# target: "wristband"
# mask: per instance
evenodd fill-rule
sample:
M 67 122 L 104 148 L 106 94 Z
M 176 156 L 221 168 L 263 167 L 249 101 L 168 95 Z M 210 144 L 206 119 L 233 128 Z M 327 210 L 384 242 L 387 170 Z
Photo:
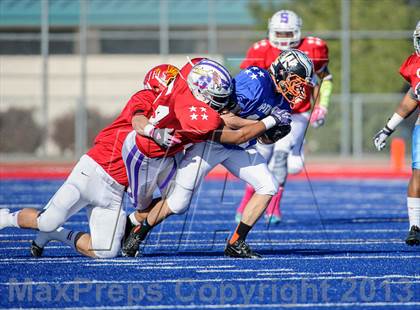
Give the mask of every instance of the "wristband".
M 268 116 L 266 117 L 260 121 L 263 122 L 266 128 L 266 130 L 267 130 L 275 126 L 276 126 L 277 123 L 274 117 L 272 116 Z
M 405 119 L 398 114 L 399 113 L 394 113 L 393 115 L 388 121 L 386 125 L 391 131 L 394 131 L 397 126 Z
M 155 128 L 152 124 L 148 123 L 143 129 L 144 136 L 151 137 L 152 137 L 153 132 Z

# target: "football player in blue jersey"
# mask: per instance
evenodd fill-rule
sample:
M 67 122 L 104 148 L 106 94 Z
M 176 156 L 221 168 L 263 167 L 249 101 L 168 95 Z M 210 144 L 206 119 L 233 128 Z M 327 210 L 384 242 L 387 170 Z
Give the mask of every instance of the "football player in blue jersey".
M 266 209 L 273 195 L 277 192 L 278 182 L 269 170 L 266 161 L 249 142 L 241 146 L 230 146 L 211 141 L 195 144 L 188 149 L 178 168 L 174 186 L 167 196 L 156 205 L 144 220 L 140 214 L 137 220 L 140 228 L 132 229 L 123 246 L 123 251 L 128 256 L 135 255 L 140 243 L 151 229 L 171 214 L 180 214 L 186 211 L 189 207 L 193 193 L 203 179 L 216 165 L 221 164 L 229 171 L 252 186 L 256 191 L 245 208 L 240 222 L 225 248 L 225 255 L 233 257 L 248 258 L 256 258 L 261 256 L 252 251 L 245 241 L 248 233 Z M 290 102 L 304 96 L 305 86 L 312 82 L 313 70 L 313 64 L 305 54 L 297 50 L 287 50 L 281 54 L 268 71 L 257 67 L 250 67 L 240 72 L 235 78 L 235 87 L 230 106 L 221 107 L 220 112 L 227 126 L 233 129 L 237 129 L 271 115 L 281 119 L 276 126 L 267 131 L 260 139 L 264 143 L 273 143 L 290 132 Z

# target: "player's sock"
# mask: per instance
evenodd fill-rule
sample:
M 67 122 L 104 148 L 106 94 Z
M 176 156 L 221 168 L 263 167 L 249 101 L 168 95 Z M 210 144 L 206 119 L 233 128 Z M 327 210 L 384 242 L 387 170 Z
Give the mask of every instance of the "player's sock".
M 229 241 L 229 244 L 233 244 L 237 241 L 239 240 L 243 240 L 244 241 L 246 239 L 247 235 L 251 229 L 253 227 L 246 224 L 241 221 L 238 225 L 233 235 Z
M 420 228 L 420 198 L 411 197 L 407 197 L 407 202 L 408 212 L 409 218 L 410 228 L 413 226 L 418 226 L 416 227 Z
M 282 196 L 284 188 L 281 185 L 278 189 L 278 190 L 277 194 L 274 195 L 270 201 L 270 202 L 266 210 L 266 215 L 269 216 L 275 216 L 280 218 L 281 216 L 280 203 Z
M 1 209 L 0 212 L 0 229 L 8 227 L 13 227 L 20 228 L 20 226 L 18 224 L 18 215 L 20 212 L 20 210 L 12 213 L 11 214 L 9 209 Z
M 153 227 L 148 223 L 147 218 L 141 223 L 141 225 L 139 229 L 136 233 L 137 234 L 140 241 L 142 241 L 146 238 L 148 233 Z
M 62 227 L 61 227 L 56 230 L 55 231 L 46 233 L 47 232 L 39 232 L 35 240 L 35 243 L 40 247 L 44 247 L 49 241 L 53 240 L 57 240 L 62 242 L 66 244 L 76 250 L 77 250 L 76 245 L 77 242 L 80 237 L 85 233 L 83 232 L 70 230 Z
M 129 218 L 131 222 L 134 226 L 137 226 L 141 224 L 136 218 L 135 215 L 136 211 L 135 211 L 129 215 Z
M 246 187 L 244 195 L 239 207 L 237 208 L 236 212 L 242 214 L 248 202 L 251 198 L 255 192 L 253 188 L 249 185 L 246 185 Z

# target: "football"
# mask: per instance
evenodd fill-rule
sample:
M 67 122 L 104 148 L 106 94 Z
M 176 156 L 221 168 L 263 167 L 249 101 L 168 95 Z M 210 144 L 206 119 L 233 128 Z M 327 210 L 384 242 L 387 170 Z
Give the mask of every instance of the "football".
M 291 126 L 289 125 L 283 125 L 279 126 L 276 126 L 268 130 L 256 140 L 261 143 L 264 144 L 272 144 L 289 134 L 291 130 Z

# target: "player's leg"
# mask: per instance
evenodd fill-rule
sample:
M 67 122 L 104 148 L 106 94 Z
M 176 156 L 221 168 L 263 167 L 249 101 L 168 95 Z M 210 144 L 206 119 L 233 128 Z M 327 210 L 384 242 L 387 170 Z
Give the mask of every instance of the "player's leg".
M 149 214 L 155 209 L 161 211 L 157 205 L 161 198 L 157 199 L 153 199 L 153 194 L 158 187 L 163 194 L 175 175 L 177 166 L 174 157 L 150 159 L 143 165 L 148 166 L 146 170 L 140 169 L 139 182 L 138 189 L 133 186 L 133 192 L 138 194 L 137 210 L 129 216 L 128 225 L 130 226 L 130 230 L 126 229 L 124 237 L 122 252 L 123 256 L 133 256 L 137 255 L 138 249 L 140 244 L 145 238 L 152 226 L 148 221 Z M 149 172 L 147 174 L 145 170 Z
M 76 213 L 87 204 L 81 193 L 84 189 L 88 180 L 88 176 L 91 172 L 91 167 L 85 157 L 82 157 L 76 165 L 67 179 L 46 205 L 42 211 L 34 209 L 27 208 L 11 213 L 7 210 L 3 212 L 0 222 L 0 228 L 9 227 L 28 228 L 37 229 L 43 232 L 50 232 L 54 231 L 58 228 L 71 216 Z
M 410 230 L 405 242 L 409 245 L 420 245 L 420 116 L 417 121 L 413 131 L 412 142 L 412 175 L 408 186 L 407 199 L 407 203 L 409 219 Z
M 84 176 L 83 181 L 79 181 L 78 187 L 81 199 L 73 208 L 69 214 L 70 216 L 87 205 L 91 205 L 95 209 L 115 210 L 120 208 L 124 191 L 124 187 L 111 178 L 103 169 L 103 168 L 92 159 L 85 155 L 81 160 L 84 164 L 84 168 L 80 174 Z M 77 251 L 87 256 L 97 257 L 92 250 L 93 245 L 89 234 L 81 231 L 75 231 L 61 227 L 52 231 L 40 231 L 32 244 L 31 251 L 34 256 L 40 256 L 43 248 L 49 241 L 54 240 L 60 241 L 68 245 Z M 102 227 L 107 230 L 110 229 L 111 224 L 105 221 L 111 217 L 104 213 L 103 219 L 101 223 Z M 43 221 L 49 218 L 43 219 L 44 213 L 48 213 L 49 209 L 38 217 Z M 117 214 L 113 212 L 113 221 L 116 222 Z M 104 236 L 109 240 L 113 239 L 108 236 Z M 90 222 L 91 230 L 92 232 L 92 225 Z M 115 235 L 120 238 L 120 235 Z
M 274 147 L 274 151 L 269 166 L 274 176 L 278 179 L 279 187 L 276 195 L 274 195 L 266 211 L 266 217 L 269 222 L 274 223 L 280 222 L 281 218 L 281 210 L 280 206 L 286 180 L 289 173 L 293 174 L 298 173 L 303 169 L 303 143 L 305 134 L 309 119 L 309 113 L 301 113 L 297 114 L 292 114 L 291 131 L 287 136 L 277 142 Z
M 241 150 L 232 151 L 231 155 L 222 163 L 228 170 L 241 179 L 249 184 L 254 188 L 255 192 L 243 211 L 242 218 L 230 240 L 229 240 L 225 250 L 225 254 L 231 256 L 236 257 L 253 258 L 260 256 L 253 252 L 246 243 L 245 240 L 249 232 L 264 212 L 272 197 L 276 192 L 278 185 L 276 180 L 269 170 L 266 163 L 265 159 L 259 154 L 255 148 L 250 148 L 245 151 Z
M 248 184 L 246 186 L 244 195 L 240 204 L 236 211 L 235 222 L 239 223 L 241 219 L 243 211 L 245 208 L 248 202 L 251 198 L 255 192 L 253 187 Z M 267 163 L 270 161 L 273 152 L 274 146 L 273 144 L 265 144 L 257 143 L 257 149 L 260 154 L 264 157 Z
M 214 143 L 204 142 L 195 145 L 189 148 L 178 166 L 175 179 L 173 183 L 164 194 L 161 201 L 156 204 L 151 210 L 146 219 L 138 226 L 133 229 L 124 246 L 129 254 L 138 249 L 138 245 L 144 240 L 152 228 L 157 225 L 166 218 L 173 214 L 180 214 L 186 211 L 189 207 L 194 190 L 200 183 L 206 174 L 216 165 L 220 162 L 220 158 L 225 152 L 223 146 Z

